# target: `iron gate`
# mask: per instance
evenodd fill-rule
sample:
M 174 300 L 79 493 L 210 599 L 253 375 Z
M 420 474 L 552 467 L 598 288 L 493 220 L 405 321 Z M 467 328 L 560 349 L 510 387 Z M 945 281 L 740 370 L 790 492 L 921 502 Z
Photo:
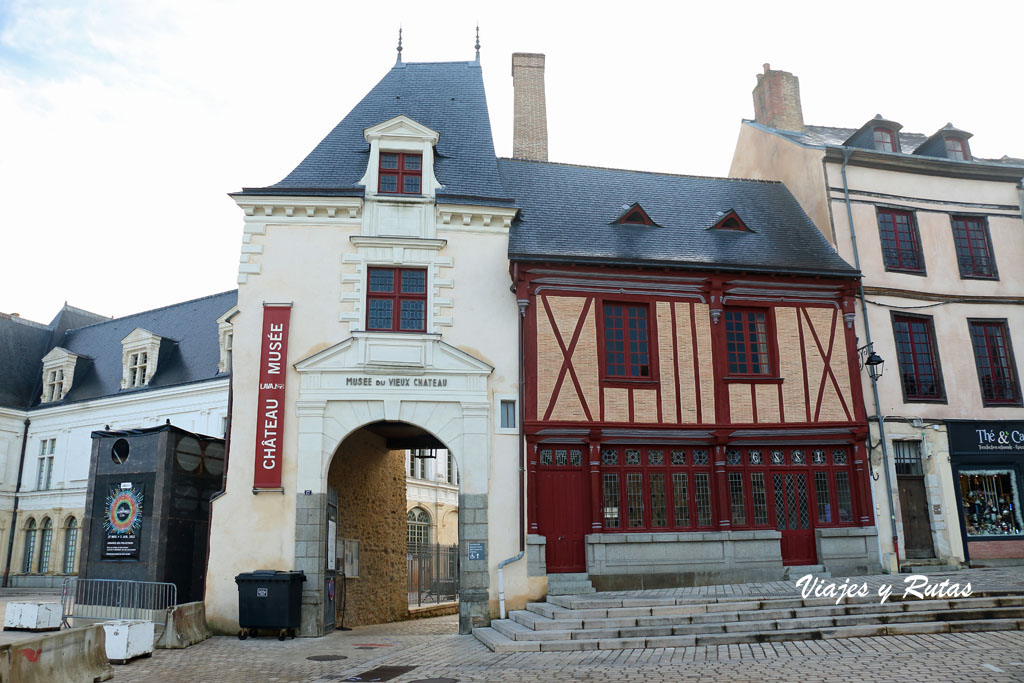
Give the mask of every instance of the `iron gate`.
M 459 593 L 459 545 L 445 546 L 435 544 L 407 544 L 408 583 L 408 597 L 410 606 L 457 601 Z

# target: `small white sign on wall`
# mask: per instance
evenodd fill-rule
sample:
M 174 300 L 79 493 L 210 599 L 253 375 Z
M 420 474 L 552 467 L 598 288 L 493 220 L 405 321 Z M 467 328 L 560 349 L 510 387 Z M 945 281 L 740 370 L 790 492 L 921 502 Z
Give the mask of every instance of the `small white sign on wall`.
M 336 570 L 337 544 L 337 525 L 335 521 L 329 519 L 328 524 L 328 530 L 327 541 L 328 545 L 327 552 L 327 570 Z

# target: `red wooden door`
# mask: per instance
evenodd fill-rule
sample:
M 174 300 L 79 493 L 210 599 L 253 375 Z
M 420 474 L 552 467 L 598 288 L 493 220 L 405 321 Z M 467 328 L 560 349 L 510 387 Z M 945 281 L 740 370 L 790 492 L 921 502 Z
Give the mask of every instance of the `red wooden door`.
M 783 564 L 789 566 L 812 565 L 817 563 L 816 549 L 814 531 L 810 520 L 808 478 L 807 473 L 773 472 L 772 479 L 776 518 L 776 528 L 782 533 L 781 548 Z
M 589 508 L 589 494 L 585 472 L 582 467 L 581 451 L 573 450 L 570 454 L 561 449 L 553 451 L 542 451 L 537 475 L 538 493 L 538 525 L 540 533 L 546 537 L 546 565 L 548 573 L 586 572 L 585 535 L 590 529 Z

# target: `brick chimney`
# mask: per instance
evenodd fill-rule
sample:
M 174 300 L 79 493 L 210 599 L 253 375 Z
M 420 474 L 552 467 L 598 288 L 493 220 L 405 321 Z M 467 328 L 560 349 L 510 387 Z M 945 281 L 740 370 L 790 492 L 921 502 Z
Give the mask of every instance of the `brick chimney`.
M 512 53 L 512 72 L 514 92 L 514 123 L 512 156 L 515 158 L 539 161 L 548 161 L 548 151 L 544 75 L 545 55 L 532 53 Z
M 757 84 L 753 91 L 755 122 L 769 127 L 800 132 L 805 130 L 801 104 L 798 78 L 791 73 L 779 70 L 772 70 L 766 62 L 763 74 L 757 74 Z

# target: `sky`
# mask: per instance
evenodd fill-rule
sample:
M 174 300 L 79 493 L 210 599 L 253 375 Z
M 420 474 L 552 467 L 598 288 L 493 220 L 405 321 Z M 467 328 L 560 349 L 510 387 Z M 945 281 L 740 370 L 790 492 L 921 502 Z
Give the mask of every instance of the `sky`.
M 393 65 L 398 27 L 403 27 L 405 62 L 473 60 L 474 28 L 479 21 L 482 64 L 496 150 L 501 157 L 511 154 L 512 103 L 511 52 L 545 52 L 550 160 L 563 162 L 701 175 L 727 176 L 742 118 L 753 117 L 751 91 L 764 62 L 799 76 L 805 122 L 856 128 L 878 113 L 904 124 L 904 131 L 930 134 L 948 122 L 973 133 L 972 152 L 979 157 L 1024 156 L 1021 27 L 1024 23 L 1024 3 L 979 0 L 953 5 L 933 2 L 629 2 L 392 2 L 377 3 L 239 0 L 0 0 L 0 310 L 47 324 L 65 302 L 103 315 L 120 316 L 235 288 L 243 215 L 227 193 L 274 183 L 288 173 Z

